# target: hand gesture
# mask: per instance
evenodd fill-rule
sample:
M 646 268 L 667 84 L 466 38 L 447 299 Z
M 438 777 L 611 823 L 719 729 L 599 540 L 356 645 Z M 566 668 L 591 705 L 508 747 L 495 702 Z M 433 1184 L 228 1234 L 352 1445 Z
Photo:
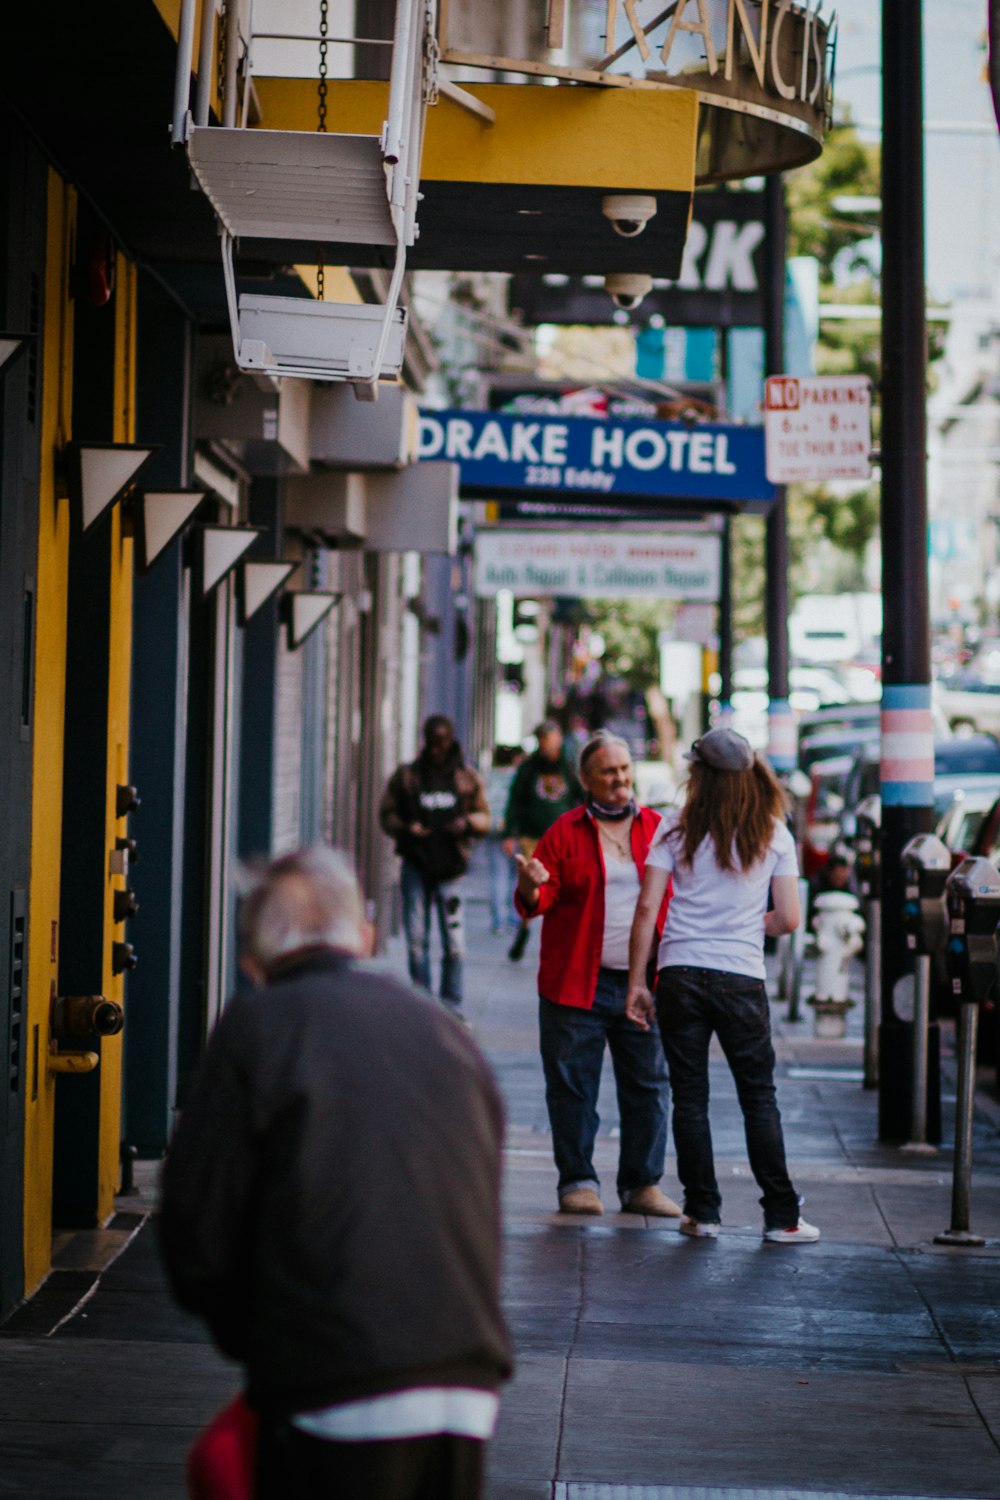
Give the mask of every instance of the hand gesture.
M 536 891 L 542 885 L 549 881 L 550 875 L 545 866 L 535 857 L 526 858 L 519 853 L 514 856 L 518 874 L 518 882 L 524 892 L 529 886 L 532 892 Z
M 517 869 L 517 891 L 528 909 L 533 909 L 537 905 L 539 887 L 550 880 L 549 870 L 535 857 L 527 858 L 518 853 L 514 857 Z
M 630 985 L 627 997 L 625 1011 L 627 1018 L 644 1031 L 649 1031 L 651 1021 L 655 1019 L 655 1003 L 649 990 L 644 984 Z

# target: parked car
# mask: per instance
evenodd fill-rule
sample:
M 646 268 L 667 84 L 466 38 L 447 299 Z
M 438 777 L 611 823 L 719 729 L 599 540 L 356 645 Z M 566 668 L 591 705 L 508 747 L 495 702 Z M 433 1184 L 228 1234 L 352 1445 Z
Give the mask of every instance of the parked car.
M 798 764 L 803 771 L 810 774 L 812 766 L 825 760 L 846 756 L 852 760 L 859 749 L 864 745 L 877 744 L 880 737 L 880 727 L 877 717 L 869 723 L 859 723 L 853 727 L 827 728 L 800 739 Z
M 880 733 L 880 702 L 864 701 L 829 707 L 801 715 L 797 727 L 800 766 L 804 769 L 815 759 L 837 754 L 878 738 Z M 936 701 L 932 699 L 932 717 L 935 739 L 940 742 L 949 739 L 952 733 L 946 718 Z
M 978 848 L 981 838 L 985 837 L 984 829 L 993 825 L 992 815 L 1000 804 L 1000 777 L 976 787 L 957 789 L 939 821 L 936 832 L 952 853 L 955 861 Z
M 991 734 L 977 734 L 934 742 L 934 805 L 936 817 L 940 818 L 960 789 L 967 792 L 995 785 L 1000 774 L 1000 741 Z M 850 821 L 854 810 L 864 797 L 880 795 L 880 744 L 876 741 L 860 747 L 845 785 L 845 812 L 843 825 L 848 836 L 853 837 Z
M 965 669 L 940 680 L 936 685 L 936 701 L 954 732 L 969 735 L 978 731 L 994 733 L 1000 732 L 1000 680 L 984 678 L 972 670 Z

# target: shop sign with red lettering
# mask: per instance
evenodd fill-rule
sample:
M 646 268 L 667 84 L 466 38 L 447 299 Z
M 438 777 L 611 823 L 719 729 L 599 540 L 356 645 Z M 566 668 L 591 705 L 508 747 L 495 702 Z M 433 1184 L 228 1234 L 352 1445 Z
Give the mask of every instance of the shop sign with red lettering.
M 767 480 L 777 484 L 845 479 L 868 480 L 871 475 L 871 390 L 867 376 L 835 376 L 795 377 L 779 375 L 767 378 L 765 390 L 765 435 Z

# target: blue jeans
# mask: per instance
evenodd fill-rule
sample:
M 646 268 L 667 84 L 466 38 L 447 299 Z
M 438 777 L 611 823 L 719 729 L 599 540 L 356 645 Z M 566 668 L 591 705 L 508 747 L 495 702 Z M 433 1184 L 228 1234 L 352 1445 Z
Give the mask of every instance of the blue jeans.
M 540 997 L 540 1044 L 560 1196 L 578 1187 L 599 1188 L 599 1181 L 592 1161 L 599 1122 L 597 1104 L 605 1044 L 610 1047 L 621 1121 L 617 1189 L 624 1202 L 633 1191 L 658 1182 L 663 1172 L 667 1133 L 667 1075 L 660 1041 L 655 1031 L 644 1032 L 626 1018 L 627 971 L 600 969 L 591 1010 L 556 1004 Z
M 719 1221 L 722 1201 L 715 1174 L 709 1115 L 709 1045 L 713 1031 L 718 1037 L 734 1079 L 743 1116 L 749 1162 L 761 1192 L 766 1228 L 791 1228 L 799 1221 L 799 1200 L 788 1175 L 782 1129 L 773 1078 L 775 1059 L 771 1040 L 769 1010 L 764 982 L 755 978 L 701 968 L 676 966 L 661 969 L 656 992 L 658 1020 L 668 1065 L 673 1099 L 673 1129 L 679 1177 L 685 1190 L 685 1213 L 702 1222 Z
M 508 927 L 515 928 L 520 924 L 513 904 L 516 873 L 514 860 L 503 852 L 501 836 L 491 835 L 485 840 L 488 860 L 491 924 L 496 933 Z
M 429 881 L 420 867 L 403 859 L 400 878 L 403 922 L 407 942 L 409 973 L 413 982 L 432 991 L 430 963 L 430 934 L 432 913 L 436 916 L 442 944 L 441 999 L 457 1007 L 462 1001 L 464 942 L 464 906 L 460 888 L 460 879 L 440 882 Z

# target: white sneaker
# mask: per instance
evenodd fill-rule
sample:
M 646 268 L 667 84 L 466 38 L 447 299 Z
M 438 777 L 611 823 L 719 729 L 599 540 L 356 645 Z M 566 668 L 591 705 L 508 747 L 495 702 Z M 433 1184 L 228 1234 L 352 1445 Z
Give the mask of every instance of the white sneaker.
M 797 1225 L 791 1228 L 773 1228 L 764 1230 L 763 1238 L 766 1242 L 786 1244 L 798 1244 L 818 1241 L 820 1237 L 820 1229 L 800 1218 Z
M 713 1238 L 719 1236 L 721 1225 L 718 1221 L 700 1221 L 685 1215 L 680 1220 L 678 1227 L 680 1233 L 693 1237 L 706 1237 Z

